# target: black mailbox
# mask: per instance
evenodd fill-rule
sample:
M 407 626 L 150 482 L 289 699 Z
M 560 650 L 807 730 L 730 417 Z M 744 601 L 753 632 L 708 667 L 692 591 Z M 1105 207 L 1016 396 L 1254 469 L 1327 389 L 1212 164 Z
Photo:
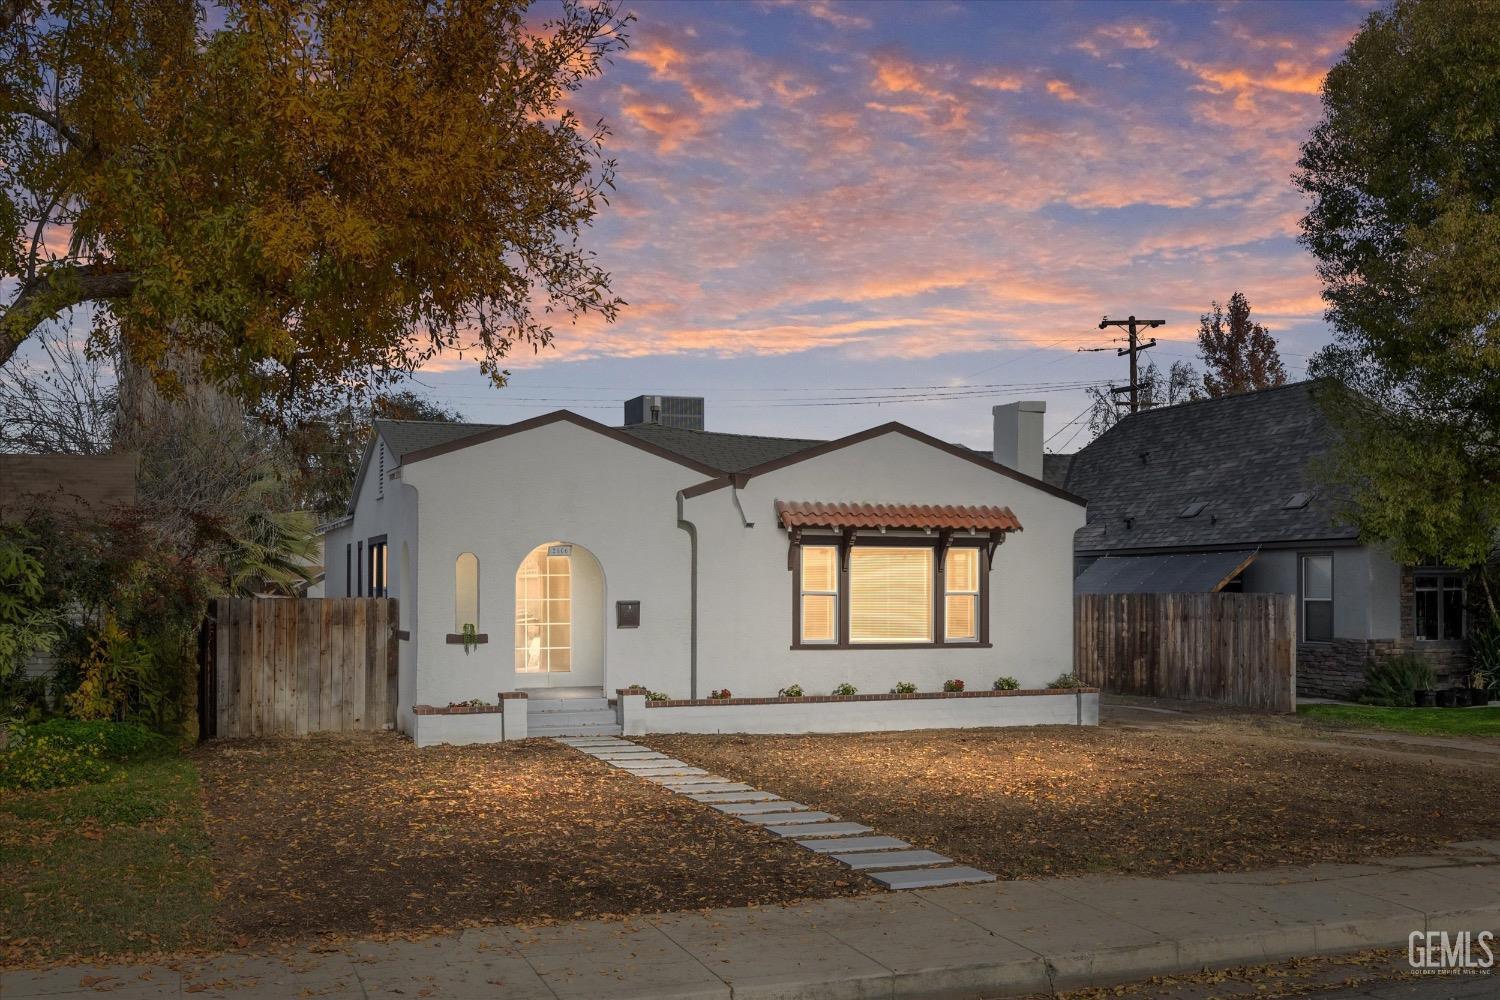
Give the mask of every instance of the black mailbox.
M 617 618 L 617 628 L 638 628 L 640 624 L 640 616 L 641 604 L 639 600 L 624 600 L 616 602 Z

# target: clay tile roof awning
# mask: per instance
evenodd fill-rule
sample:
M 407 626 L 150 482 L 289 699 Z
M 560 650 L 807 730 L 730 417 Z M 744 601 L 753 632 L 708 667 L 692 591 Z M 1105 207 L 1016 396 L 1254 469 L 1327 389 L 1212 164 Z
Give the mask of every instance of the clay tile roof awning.
M 806 502 L 777 500 L 775 505 L 779 522 L 785 528 L 813 527 L 867 529 L 949 529 L 990 533 L 1021 530 L 1021 525 L 1009 507 L 979 506 Z

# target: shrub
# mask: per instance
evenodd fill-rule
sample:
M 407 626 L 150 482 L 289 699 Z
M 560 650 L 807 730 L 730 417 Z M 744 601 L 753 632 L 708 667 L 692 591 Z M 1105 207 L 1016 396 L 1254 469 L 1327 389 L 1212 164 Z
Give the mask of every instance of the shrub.
M 710 692 L 709 698 L 713 700 L 726 700 L 733 697 L 732 692 L 726 688 L 724 689 L 716 689 Z
M 1369 704 L 1399 707 L 1409 707 L 1414 705 L 1413 691 L 1417 689 L 1430 689 L 1436 687 L 1436 677 L 1430 664 L 1423 658 L 1408 653 L 1376 660 L 1367 668 L 1364 687 L 1359 696 L 1360 701 Z
M 778 691 L 778 696 L 789 698 L 799 698 L 804 696 L 804 691 L 800 684 L 794 683 L 783 688 Z
M 108 780 L 120 773 L 117 764 L 163 753 L 170 748 L 170 741 L 138 724 L 101 721 L 78 721 L 59 718 L 35 725 L 19 726 L 12 730 L 8 746 L 0 755 L 0 788 L 43 789 Z
M 833 689 L 832 694 L 836 696 L 851 696 L 858 693 L 857 689 L 852 683 L 845 682 L 838 685 Z
M 904 682 L 898 682 L 892 690 L 892 694 L 909 694 L 916 693 L 917 687 L 916 683 L 902 681 Z
M 1080 682 L 1074 673 L 1068 672 L 1060 675 L 1055 679 L 1047 684 L 1048 689 L 1070 689 L 1082 686 Z
M 647 690 L 646 697 L 648 701 L 667 701 L 671 700 L 669 694 L 662 692 Z
M 1020 686 L 1016 678 L 1007 676 L 1003 676 L 996 679 L 992 685 L 992 690 L 999 691 L 1007 691 L 1018 690 Z
M 942 688 L 943 692 L 961 692 L 965 690 L 965 682 L 960 679 L 951 679 L 944 681 Z

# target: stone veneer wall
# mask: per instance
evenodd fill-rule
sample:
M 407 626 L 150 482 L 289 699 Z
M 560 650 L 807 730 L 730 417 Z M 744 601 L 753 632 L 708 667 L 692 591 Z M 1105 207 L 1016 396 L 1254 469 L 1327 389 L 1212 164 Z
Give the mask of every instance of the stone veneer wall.
M 1345 699 L 1354 698 L 1363 687 L 1366 669 L 1375 660 L 1410 652 L 1428 659 L 1436 674 L 1439 688 L 1463 683 L 1469 664 L 1465 642 L 1428 642 L 1415 640 L 1415 623 L 1414 568 L 1406 565 L 1401 571 L 1399 599 L 1400 639 L 1360 640 L 1338 639 L 1330 643 L 1299 643 L 1297 649 L 1297 686 L 1299 695 Z
M 1468 668 L 1468 656 L 1462 643 L 1417 642 L 1406 638 L 1397 640 L 1361 640 L 1339 639 L 1329 643 L 1297 643 L 1297 687 L 1299 696 L 1353 699 L 1363 687 L 1367 666 L 1375 660 L 1410 652 L 1429 660 L 1437 676 L 1439 688 L 1460 684 Z

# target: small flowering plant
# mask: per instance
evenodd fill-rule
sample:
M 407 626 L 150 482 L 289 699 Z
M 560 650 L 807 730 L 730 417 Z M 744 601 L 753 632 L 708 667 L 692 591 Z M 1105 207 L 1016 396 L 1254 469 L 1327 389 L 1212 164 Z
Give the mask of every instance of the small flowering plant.
M 944 681 L 942 688 L 944 692 L 961 692 L 965 690 L 965 682 L 961 679 L 951 679 Z
M 845 682 L 838 685 L 833 689 L 832 694 L 836 696 L 851 696 L 857 694 L 857 688 L 851 683 Z
M 670 696 L 665 692 L 652 691 L 648 689 L 646 693 L 646 697 L 648 701 L 666 701 L 670 700 Z
M 996 691 L 1010 691 L 1019 689 L 1019 683 L 1017 679 L 1007 676 L 1003 676 L 996 679 L 993 684 L 992 689 Z
M 727 688 L 723 689 L 716 689 L 710 692 L 709 698 L 713 700 L 726 700 L 733 697 L 731 691 Z
M 912 694 L 917 692 L 917 685 L 912 682 L 901 681 L 897 683 L 892 690 L 892 694 Z
M 800 684 L 794 683 L 779 690 L 778 696 L 788 698 L 799 698 L 804 696 L 804 691 Z

